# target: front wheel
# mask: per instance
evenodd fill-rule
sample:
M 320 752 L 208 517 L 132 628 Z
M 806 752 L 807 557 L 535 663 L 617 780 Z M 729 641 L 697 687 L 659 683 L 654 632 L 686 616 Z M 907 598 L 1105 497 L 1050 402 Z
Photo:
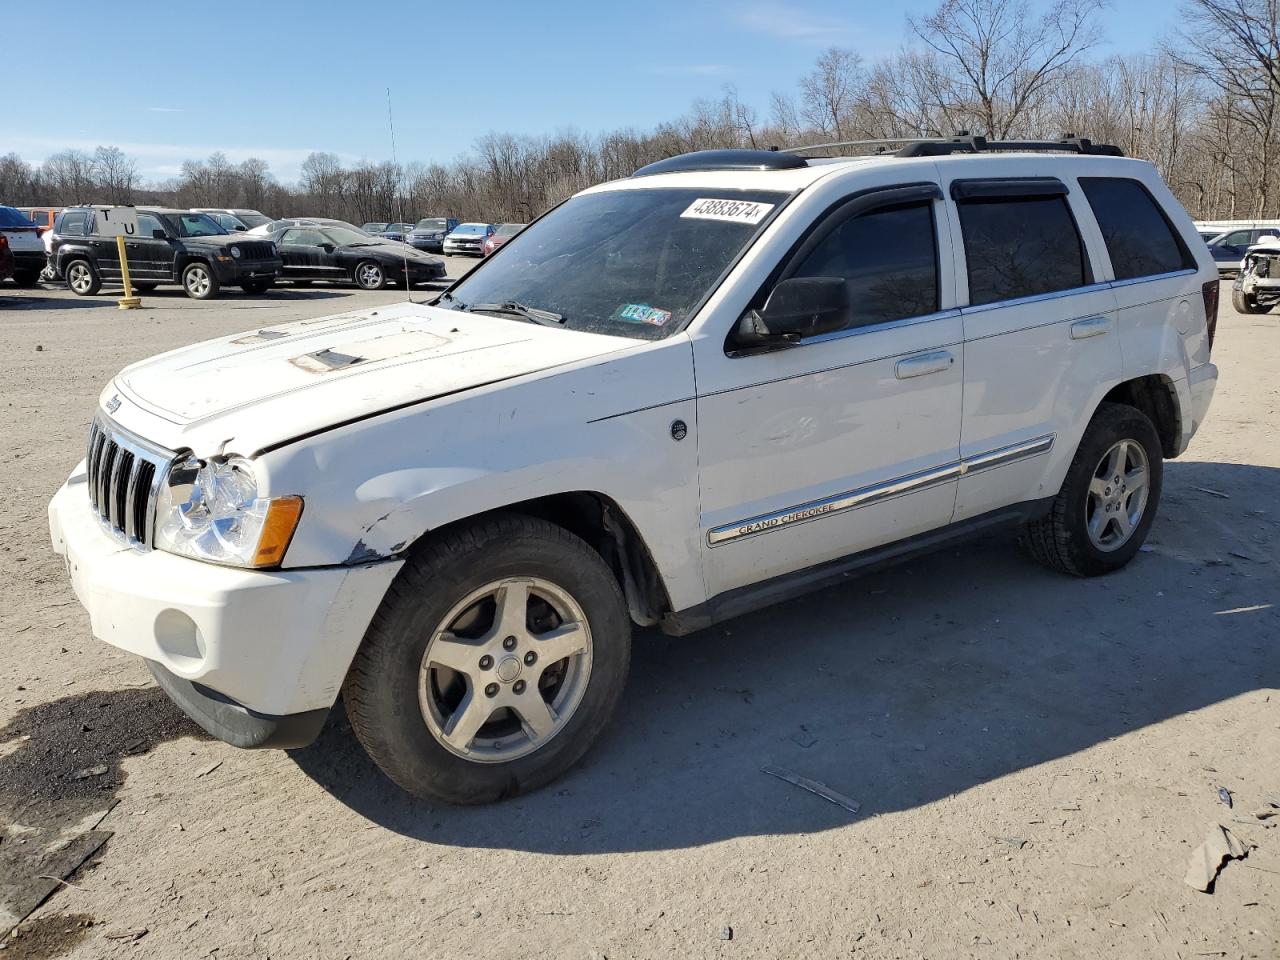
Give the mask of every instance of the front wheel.
M 1242 314 L 1255 314 L 1265 312 L 1267 308 L 1260 305 L 1255 294 L 1247 294 L 1239 289 L 1232 289 L 1232 303 L 1235 310 Z
M 182 280 L 183 287 L 188 297 L 198 300 L 209 300 L 217 297 L 220 289 L 220 282 L 207 263 L 196 261 L 188 265 L 183 271 Z
M 101 288 L 101 277 L 88 260 L 78 259 L 67 265 L 64 271 L 68 288 L 78 296 L 91 296 L 97 294 Z
M 1053 569 L 1078 576 L 1095 576 L 1112 572 L 1129 563 L 1144 542 L 1156 514 L 1162 486 L 1163 452 L 1155 427 L 1144 413 L 1128 405 L 1105 403 L 1100 406 L 1086 430 L 1060 490 L 1046 516 L 1028 524 L 1022 541 L 1033 558 Z
M 453 803 L 484 803 L 536 789 L 562 774 L 586 752 L 612 715 L 625 685 L 630 659 L 630 623 L 617 581 L 598 553 L 576 536 L 546 520 L 506 513 L 470 524 L 417 548 L 391 586 L 348 673 L 342 693 L 355 734 L 370 756 L 395 783 L 419 797 Z
M 354 273 L 355 282 L 363 289 L 368 290 L 378 290 L 384 288 L 387 283 L 385 272 L 379 263 L 371 260 L 359 262 Z

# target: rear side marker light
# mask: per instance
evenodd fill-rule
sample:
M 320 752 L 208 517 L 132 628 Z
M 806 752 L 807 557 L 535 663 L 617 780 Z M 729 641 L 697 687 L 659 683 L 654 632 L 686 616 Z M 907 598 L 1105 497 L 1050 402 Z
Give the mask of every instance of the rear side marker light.
M 1211 348 L 1214 340 L 1218 315 L 1220 291 L 1220 281 L 1216 279 L 1203 283 L 1202 288 L 1202 294 L 1204 305 L 1208 339 Z

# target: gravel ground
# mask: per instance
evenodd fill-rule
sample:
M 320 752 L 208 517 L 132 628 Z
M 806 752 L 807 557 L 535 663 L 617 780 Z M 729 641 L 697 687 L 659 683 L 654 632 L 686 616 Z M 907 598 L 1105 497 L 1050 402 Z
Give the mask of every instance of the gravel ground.
M 362 756 L 339 708 L 317 745 L 295 752 L 242 752 L 202 736 L 155 688 L 143 664 L 93 640 L 47 537 L 45 504 L 76 461 L 102 384 L 125 363 L 202 338 L 404 298 L 403 292 L 318 287 L 199 304 L 161 290 L 133 313 L 112 310 L 110 293 L 87 299 L 0 285 L 0 584 L 0 919 L 40 882 L 57 891 L 8 939 L 0 957 L 148 958 L 589 957 L 1280 957 L 1280 830 L 1252 816 L 1270 796 L 1280 805 L 1280 386 L 1280 317 L 1234 315 L 1226 287 L 1216 358 L 1223 376 L 1210 418 L 1186 455 L 1167 465 L 1164 501 L 1147 551 L 1121 574 L 1087 582 L 1053 575 L 1021 559 L 1004 536 L 955 549 L 680 640 L 642 632 L 620 718 L 578 769 L 545 791 L 482 809 L 452 809 L 409 800 Z M 1218 823 L 1253 849 L 1227 864 L 1210 895 L 1182 883 L 1192 851 Z M 768 763 L 820 781 L 861 803 L 857 815 L 760 771 Z M 74 875 L 63 870 L 96 848 Z

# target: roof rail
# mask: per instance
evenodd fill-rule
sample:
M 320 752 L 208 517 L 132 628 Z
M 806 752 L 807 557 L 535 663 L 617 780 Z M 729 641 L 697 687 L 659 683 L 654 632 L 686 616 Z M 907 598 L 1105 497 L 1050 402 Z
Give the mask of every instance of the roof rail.
M 794 153 L 821 149 L 872 146 L 881 148 L 897 144 L 900 148 L 893 153 L 899 157 L 915 157 L 944 156 L 957 153 L 1003 152 L 1020 151 L 1057 151 L 1093 155 L 1123 157 L 1124 153 L 1119 147 L 1107 144 L 1095 144 L 1091 140 L 1069 134 L 1057 141 L 1009 140 L 992 140 L 962 132 L 954 137 L 913 137 L 868 139 L 830 142 L 786 148 L 781 152 Z
M 681 154 L 651 163 L 636 170 L 631 177 L 639 177 L 663 173 L 716 170 L 757 171 L 793 169 L 808 166 L 803 158 L 777 151 L 744 149 L 714 149 Z

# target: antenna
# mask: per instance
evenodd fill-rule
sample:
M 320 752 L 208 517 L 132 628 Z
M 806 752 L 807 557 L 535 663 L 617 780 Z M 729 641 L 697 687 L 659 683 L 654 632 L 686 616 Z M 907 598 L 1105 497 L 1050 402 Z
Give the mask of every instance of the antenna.
M 397 159 L 390 86 L 387 86 L 386 92 L 392 159 L 396 172 L 396 206 L 398 213 L 398 222 L 404 222 L 403 205 L 403 192 L 400 180 L 401 174 Z M 403 273 L 406 295 L 408 302 L 413 303 L 408 260 L 408 243 L 400 241 L 405 248 L 403 252 L 404 269 Z

